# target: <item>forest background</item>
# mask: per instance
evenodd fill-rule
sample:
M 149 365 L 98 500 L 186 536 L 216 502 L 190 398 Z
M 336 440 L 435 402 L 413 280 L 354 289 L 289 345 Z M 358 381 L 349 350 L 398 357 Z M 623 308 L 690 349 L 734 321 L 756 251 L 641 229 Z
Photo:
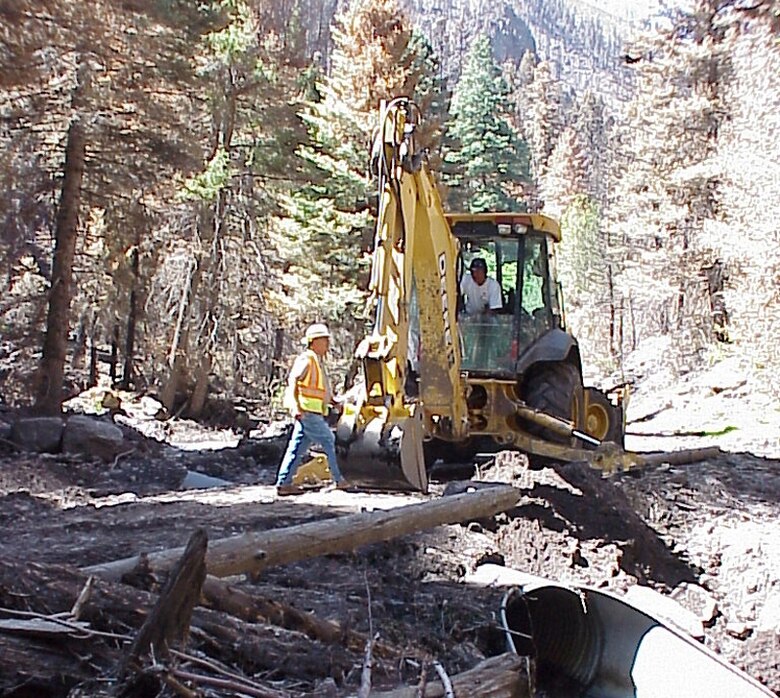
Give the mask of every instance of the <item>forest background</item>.
M 326 320 L 335 332 L 333 355 L 337 374 L 344 371 L 368 321 L 366 294 L 375 185 L 368 173 L 369 151 L 380 99 L 412 95 L 424 114 L 422 137 L 449 208 L 539 210 L 561 218 L 564 239 L 558 258 L 569 324 L 580 341 L 587 373 L 603 380 L 623 380 L 632 352 L 651 346 L 665 371 L 679 375 L 734 354 L 771 390 L 780 391 L 780 236 L 775 208 L 780 193 L 780 6 L 772 0 L 701 0 L 629 22 L 573 0 L 422 0 L 227 0 L 192 3 L 182 0 L 14 0 L 0 4 L 0 259 L 5 292 L 0 300 L 0 393 L 3 401 L 57 414 L 64 398 L 95 382 L 103 360 L 117 386 L 157 393 L 169 410 L 198 418 L 217 400 L 267 403 L 276 396 L 306 323 Z

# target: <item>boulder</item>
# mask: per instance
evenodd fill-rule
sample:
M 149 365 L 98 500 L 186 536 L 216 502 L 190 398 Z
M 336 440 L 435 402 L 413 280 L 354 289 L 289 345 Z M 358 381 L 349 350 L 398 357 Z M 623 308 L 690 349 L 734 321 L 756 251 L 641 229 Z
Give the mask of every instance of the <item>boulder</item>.
M 114 459 L 124 448 L 124 438 L 121 429 L 113 424 L 82 415 L 74 415 L 67 420 L 62 439 L 62 448 L 63 452 L 84 454 L 94 456 L 106 461 Z
M 31 451 L 41 453 L 52 453 L 59 452 L 63 431 L 63 420 L 59 417 L 32 417 L 20 419 L 12 426 L 11 441 L 24 451 Z
M 684 582 L 672 591 L 670 596 L 690 611 L 696 614 L 706 628 L 713 625 L 719 612 L 718 604 L 713 595 L 708 591 L 699 585 L 690 583 Z

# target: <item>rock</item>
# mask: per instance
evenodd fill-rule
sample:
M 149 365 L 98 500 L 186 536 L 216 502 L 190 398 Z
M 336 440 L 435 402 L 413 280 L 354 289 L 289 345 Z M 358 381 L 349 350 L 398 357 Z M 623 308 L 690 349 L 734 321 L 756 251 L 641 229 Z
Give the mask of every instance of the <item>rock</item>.
M 692 612 L 685 608 L 673 598 L 663 595 L 648 587 L 640 585 L 635 585 L 629 589 L 625 595 L 624 599 L 638 609 L 657 619 L 667 622 L 696 639 L 701 641 L 704 637 L 704 628 L 701 619 Z
M 70 453 L 80 453 L 97 457 L 105 461 L 112 460 L 124 449 L 124 439 L 122 431 L 116 425 L 81 415 L 73 415 L 66 423 L 62 440 L 62 451 Z
M 35 417 L 19 419 L 12 427 L 11 440 L 23 450 L 41 453 L 54 453 L 59 451 L 63 433 L 63 420 L 59 417 Z
M 225 480 L 194 471 L 188 470 L 184 479 L 181 484 L 182 489 L 202 489 L 229 486 L 233 484 Z
M 780 590 L 770 592 L 766 599 L 763 607 L 759 613 L 757 621 L 758 625 L 757 629 L 760 631 L 774 632 L 780 634 Z
M 697 615 L 705 627 L 709 627 L 714 622 L 719 610 L 717 602 L 710 592 L 697 584 L 683 583 L 671 592 L 671 598 L 683 605 L 686 608 Z
M 142 414 L 148 417 L 152 417 L 158 419 L 165 419 L 167 416 L 167 412 L 164 406 L 160 402 L 149 396 L 144 395 L 140 399 L 140 410 Z
M 731 621 L 726 626 L 726 633 L 732 637 L 742 640 L 746 639 L 751 634 L 751 630 L 749 626 L 743 622 L 739 621 Z
M 249 439 L 256 440 L 266 440 L 287 439 L 291 430 L 291 423 L 288 421 L 274 421 L 264 425 L 258 425 L 258 428 L 251 430 L 247 435 Z

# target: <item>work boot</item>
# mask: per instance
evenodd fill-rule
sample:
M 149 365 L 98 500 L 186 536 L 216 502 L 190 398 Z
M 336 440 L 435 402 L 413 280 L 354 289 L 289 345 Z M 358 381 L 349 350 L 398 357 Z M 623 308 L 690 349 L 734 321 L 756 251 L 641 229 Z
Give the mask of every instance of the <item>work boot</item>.
M 336 482 L 335 488 L 339 490 L 350 490 L 354 489 L 354 485 L 348 480 L 344 478 L 337 483 Z
M 284 484 L 276 486 L 276 492 L 278 496 L 298 495 L 304 492 L 303 488 L 293 484 Z

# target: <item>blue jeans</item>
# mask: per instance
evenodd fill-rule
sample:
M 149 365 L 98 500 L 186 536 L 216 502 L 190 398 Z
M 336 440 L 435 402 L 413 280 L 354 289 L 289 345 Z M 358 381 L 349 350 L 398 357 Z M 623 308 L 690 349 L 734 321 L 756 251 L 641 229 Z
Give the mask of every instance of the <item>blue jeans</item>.
M 312 444 L 316 443 L 323 446 L 333 480 L 338 483 L 343 479 L 338 466 L 335 448 L 335 437 L 323 416 L 313 413 L 305 412 L 295 419 L 293 431 L 280 467 L 276 482 L 277 486 L 291 484 L 293 478 L 301 461 Z

